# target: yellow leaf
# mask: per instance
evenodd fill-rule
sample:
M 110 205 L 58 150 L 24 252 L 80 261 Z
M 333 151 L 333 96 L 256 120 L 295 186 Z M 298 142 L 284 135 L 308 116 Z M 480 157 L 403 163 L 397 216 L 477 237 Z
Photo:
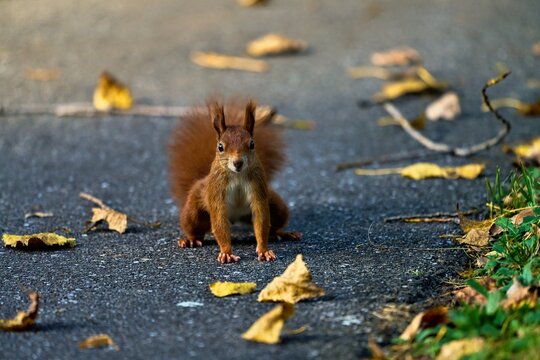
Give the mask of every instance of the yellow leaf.
M 436 359 L 437 360 L 458 360 L 464 357 L 464 356 L 473 354 L 481 351 L 483 347 L 485 342 L 483 338 L 476 337 L 478 338 L 469 338 L 458 340 L 454 340 L 450 342 L 443 345 Z
M 273 309 L 258 319 L 246 332 L 242 334 L 242 339 L 269 344 L 275 344 L 280 342 L 280 335 L 285 322 L 289 318 L 294 314 L 294 305 L 286 303 L 283 303 L 278 305 Z
M 109 208 L 92 208 L 93 215 L 91 221 L 94 224 L 103 221 L 107 222 L 108 226 L 110 230 L 116 231 L 121 234 L 125 232 L 127 225 L 128 218 L 126 214 Z
M 258 301 L 262 302 L 267 301 L 283 302 L 293 304 L 305 299 L 314 298 L 325 295 L 325 291 L 312 282 L 312 277 L 305 263 L 301 254 L 299 254 L 294 262 L 289 265 L 282 275 L 276 277 L 259 293 Z
M 199 66 L 218 69 L 231 69 L 255 72 L 264 72 L 268 71 L 269 67 L 268 63 L 264 61 L 241 57 L 236 57 L 224 55 L 213 52 L 195 52 L 191 54 L 191 61 Z
M 82 349 L 86 349 L 100 347 L 109 347 L 109 346 L 115 349 L 115 350 L 119 350 L 117 345 L 114 342 L 110 336 L 105 334 L 99 334 L 97 335 L 91 336 L 84 340 L 79 343 L 79 348 Z
M 403 332 L 400 336 L 400 339 L 407 341 L 412 341 L 418 332 L 420 330 L 434 327 L 440 324 L 446 324 L 448 321 L 448 308 L 441 306 L 437 306 L 429 309 L 416 315 L 411 322 Z
M 214 296 L 219 297 L 223 297 L 237 294 L 242 295 L 252 293 L 256 288 L 256 283 L 252 282 L 241 282 L 237 283 L 233 282 L 214 282 L 209 285 L 210 290 Z
M 446 168 L 444 168 L 432 163 L 417 163 L 401 169 L 400 173 L 403 177 L 407 177 L 416 180 L 431 178 L 451 178 L 451 172 Z
M 307 48 L 307 43 L 301 40 L 291 39 L 279 34 L 268 34 L 249 43 L 246 48 L 247 53 L 252 56 L 258 57 L 268 55 L 273 55 L 291 53 L 297 53 L 303 51 Z
M 420 63 L 422 60 L 420 55 L 417 50 L 410 47 L 404 46 L 394 48 L 381 52 L 376 52 L 372 54 L 371 59 L 372 64 L 378 66 L 404 66 L 412 64 Z
M 267 3 L 269 1 L 267 0 L 237 0 L 238 3 L 242 6 L 247 7 L 259 5 L 263 5 Z
M 8 234 L 4 233 L 2 237 L 5 246 L 17 247 L 19 245 L 30 248 L 41 248 L 45 246 L 63 246 L 68 245 L 71 247 L 75 246 L 75 238 L 69 238 L 53 233 L 41 233 L 26 235 L 20 235 Z
M 416 78 L 407 77 L 402 80 L 384 84 L 381 90 L 373 96 L 374 100 L 378 102 L 383 102 L 395 99 L 407 94 L 418 94 L 431 91 L 440 91 L 447 88 L 447 84 L 434 78 L 424 67 L 418 67 L 416 70 Z
M 461 178 L 468 179 L 470 180 L 475 179 L 482 173 L 485 168 L 485 164 L 467 164 L 469 165 L 465 165 L 452 168 L 453 167 L 448 167 L 447 169 L 454 172 L 456 177 Z
M 454 92 L 448 92 L 435 101 L 428 105 L 426 109 L 425 114 L 427 119 L 433 121 L 440 120 L 438 119 L 452 120 L 461 113 L 461 111 L 458 94 Z
M 465 233 L 467 233 L 474 229 L 481 229 L 488 228 L 488 229 L 493 225 L 494 221 L 493 219 L 481 220 L 482 221 L 468 219 L 458 208 L 458 214 L 459 222 L 460 226 Z
M 27 311 L 19 311 L 13 319 L 0 319 L 0 330 L 7 331 L 20 331 L 25 330 L 33 326 L 37 318 L 39 307 L 39 294 L 34 291 L 28 292 L 28 296 L 31 302 Z
M 95 109 L 102 111 L 109 111 L 114 109 L 125 110 L 129 109 L 133 106 L 133 101 L 130 90 L 116 79 L 110 74 L 106 72 L 103 72 L 100 77 L 96 88 L 94 92 L 93 103 Z

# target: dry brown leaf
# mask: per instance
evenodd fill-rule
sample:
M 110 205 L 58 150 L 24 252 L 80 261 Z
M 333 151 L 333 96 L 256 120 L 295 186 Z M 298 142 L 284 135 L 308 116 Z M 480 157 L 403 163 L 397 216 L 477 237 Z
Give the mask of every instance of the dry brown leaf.
M 427 119 L 432 121 L 436 121 L 440 119 L 448 120 L 452 120 L 461 113 L 459 98 L 456 92 L 447 92 L 438 99 L 427 106 L 425 113 Z
M 473 288 L 471 286 L 467 286 L 463 288 L 455 291 L 453 293 L 456 299 L 467 304 L 477 304 L 482 305 L 486 304 L 487 300 L 485 296 L 479 293 Z M 496 289 L 496 284 L 495 280 L 487 277 L 475 279 L 477 282 L 488 291 Z
M 0 330 L 7 331 L 22 331 L 28 329 L 34 325 L 38 315 L 39 305 L 39 294 L 34 291 L 29 291 L 27 294 L 30 300 L 30 304 L 27 311 L 19 311 L 14 318 L 10 319 L 0 319 Z
M 214 296 L 219 297 L 223 297 L 233 295 L 242 295 L 252 293 L 256 288 L 256 282 L 214 282 L 209 285 L 210 290 Z
M 290 303 L 293 304 L 305 299 L 314 298 L 325 295 L 325 291 L 312 282 L 312 277 L 305 263 L 301 254 L 299 254 L 294 261 L 287 268 L 282 275 L 276 277 L 259 293 L 258 301 L 270 301 Z
M 294 305 L 286 303 L 283 303 L 278 305 L 270 311 L 258 319 L 246 332 L 242 334 L 242 339 L 269 344 L 275 344 L 280 342 L 280 335 L 286 320 L 290 318 L 294 313 Z
M 533 44 L 531 48 L 532 53 L 537 56 L 540 57 L 540 42 L 536 42 L 538 43 Z
M 429 309 L 416 315 L 411 322 L 403 332 L 400 336 L 400 339 L 407 341 L 412 341 L 416 335 L 421 329 L 425 329 L 434 327 L 440 324 L 446 324 L 448 321 L 448 308 L 441 306 L 437 306 Z
M 242 57 L 236 57 L 224 55 L 213 52 L 195 52 L 191 54 L 191 61 L 196 64 L 203 67 L 219 69 L 230 69 L 254 72 L 265 72 L 269 70 L 269 64 L 265 61 Z
M 92 208 L 93 215 L 91 221 L 95 225 L 100 222 L 105 221 L 108 225 L 108 229 L 115 231 L 121 234 L 124 233 L 127 228 L 127 222 L 128 218 L 126 214 L 109 208 Z
M 308 46 L 306 42 L 300 40 L 288 38 L 280 34 L 268 34 L 249 43 L 246 48 L 247 53 L 252 56 L 259 57 L 269 55 L 285 54 L 296 53 L 304 51 Z
M 369 335 L 368 342 L 368 347 L 371 353 L 371 359 L 374 360 L 383 360 L 387 359 L 386 355 L 382 349 L 377 343 L 373 337 Z
M 264 5 L 269 2 L 267 1 L 269 0 L 237 0 L 238 4 L 245 7 L 255 6 Z
M 92 336 L 87 338 L 79 343 L 79 349 L 87 349 L 101 347 L 111 347 L 116 350 L 119 350 L 118 346 L 114 342 L 110 336 L 106 334 L 100 334 Z
M 52 217 L 55 215 L 51 212 L 46 212 L 37 211 L 33 212 L 27 213 L 24 215 L 25 220 L 26 219 L 34 217 L 43 218 L 48 217 Z
M 524 219 L 529 216 L 534 216 L 534 209 L 530 208 L 529 208 L 521 211 L 517 214 L 512 217 L 511 218 L 512 223 L 516 226 L 517 226 L 521 225 Z
M 45 81 L 58 80 L 60 77 L 60 72 L 58 69 L 50 68 L 28 68 L 25 72 L 25 78 L 29 80 L 40 81 Z
M 41 233 L 25 235 L 17 235 L 4 233 L 2 236 L 2 239 L 6 247 L 10 246 L 13 247 L 21 247 L 29 249 L 40 249 L 49 246 L 63 246 L 68 245 L 71 247 L 75 247 L 75 238 L 69 238 L 53 233 Z
M 129 89 L 108 72 L 103 72 L 100 76 L 97 86 L 94 92 L 93 103 L 95 109 L 102 111 L 109 111 L 114 109 L 127 110 L 131 108 L 133 104 L 133 101 L 131 93 Z
M 417 50 L 410 47 L 405 46 L 401 46 L 384 51 L 380 52 L 376 52 L 372 54 L 371 59 L 372 64 L 378 66 L 403 66 L 420 63 L 422 60 L 420 55 Z
M 506 293 L 506 299 L 501 302 L 501 306 L 505 308 L 514 308 L 519 307 L 523 305 L 527 305 L 530 307 L 535 307 L 537 303 L 538 297 L 538 288 L 533 288 L 530 286 L 524 286 L 520 283 L 518 279 L 514 278 L 512 284 Z
M 481 247 L 487 246 L 489 244 L 490 236 L 490 227 L 480 228 L 472 229 L 463 237 L 458 239 L 458 243 L 472 246 Z
M 458 340 L 454 340 L 450 342 L 443 345 L 436 359 L 437 360 L 457 360 L 463 358 L 464 356 L 473 354 L 481 351 L 483 347 L 485 342 L 483 338 L 476 337 L 478 338 L 469 338 Z
M 464 232 L 465 233 L 467 233 L 473 229 L 489 228 L 494 224 L 494 220 L 493 219 L 481 220 L 481 221 L 469 219 L 458 209 L 457 214 L 458 214 L 459 222 L 460 226 Z

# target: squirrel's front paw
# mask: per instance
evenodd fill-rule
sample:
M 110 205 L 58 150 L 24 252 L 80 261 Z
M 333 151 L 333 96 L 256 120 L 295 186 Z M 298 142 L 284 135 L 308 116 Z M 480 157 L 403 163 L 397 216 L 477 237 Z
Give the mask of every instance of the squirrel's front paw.
M 272 250 L 261 251 L 257 250 L 257 254 L 259 262 L 260 261 L 271 261 L 276 260 L 276 256 Z
M 203 245 L 201 240 L 180 239 L 179 239 L 178 242 L 178 246 L 182 248 L 187 248 L 187 247 L 191 248 L 196 247 L 202 247 L 202 245 Z
M 240 257 L 235 255 L 231 253 L 228 253 L 220 252 L 217 258 L 217 260 L 221 263 L 225 263 L 238 262 L 240 259 Z

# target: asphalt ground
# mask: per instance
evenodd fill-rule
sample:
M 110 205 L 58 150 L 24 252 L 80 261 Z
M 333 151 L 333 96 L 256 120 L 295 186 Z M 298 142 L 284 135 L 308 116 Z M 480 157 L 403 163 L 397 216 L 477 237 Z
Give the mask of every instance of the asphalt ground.
M 485 179 L 409 181 L 396 176 L 358 177 L 352 172 L 333 172 L 337 162 L 417 150 L 421 147 L 397 127 L 379 127 L 374 121 L 385 113 L 379 106 L 360 110 L 356 102 L 370 97 L 381 84 L 376 80 L 350 80 L 345 73 L 348 66 L 368 63 L 371 52 L 405 44 L 420 50 L 426 66 L 438 78 L 448 81 L 460 95 L 464 114 L 455 122 L 430 124 L 425 133 L 433 139 L 456 145 L 477 143 L 497 133 L 497 121 L 480 111 L 480 90 L 485 81 L 496 74 L 495 64 L 504 62 L 514 73 L 491 93 L 495 96 L 511 96 L 532 102 L 538 93 L 526 87 L 527 79 L 538 77 L 539 60 L 530 53 L 531 44 L 539 40 L 538 1 L 339 1 L 271 1 L 267 7 L 241 8 L 233 1 L 46 1 L 0 1 L 0 100 L 6 110 L 29 104 L 50 104 L 89 101 L 99 72 L 108 70 L 130 85 L 138 103 L 173 105 L 201 104 L 209 94 L 252 97 L 290 117 L 314 119 L 317 127 L 311 131 L 286 131 L 288 163 L 273 185 L 291 207 L 290 229 L 304 232 L 302 241 L 271 244 L 279 259 L 272 263 L 259 263 L 254 255 L 255 243 L 250 228 L 234 228 L 235 248 L 242 259 L 238 264 L 221 265 L 215 261 L 219 249 L 212 241 L 199 249 L 178 250 L 178 212 L 168 192 L 166 143 L 175 120 L 138 117 L 58 118 L 49 115 L 0 117 L 0 233 L 34 233 L 68 226 L 74 232 L 78 245 L 72 249 L 30 252 L 0 248 L 0 318 L 8 318 L 27 306 L 25 287 L 42 294 L 38 323 L 32 331 L 0 334 L 0 359 L 156 358 L 283 359 L 288 358 L 355 359 L 368 356 L 367 336 L 386 341 L 395 333 L 382 331 L 373 312 L 390 303 L 420 304 L 441 294 L 444 284 L 467 265 L 467 255 L 439 235 L 460 232 L 455 224 L 383 224 L 385 216 L 454 210 L 457 202 L 464 208 L 481 206 L 486 200 Z M 308 328 L 303 334 L 284 335 L 282 344 L 271 346 L 246 342 L 239 337 L 253 321 L 273 306 L 256 302 L 257 294 L 219 299 L 210 294 L 208 284 L 216 280 L 255 281 L 260 289 L 282 270 L 302 252 L 316 282 L 328 292 L 324 298 L 298 304 L 295 315 L 286 324 L 287 329 Z M 263 34 L 275 31 L 306 40 L 311 46 L 307 54 L 270 58 L 271 70 L 265 74 L 203 69 L 189 62 L 190 51 L 207 49 L 241 56 L 245 43 Z M 77 196 L 82 190 L 139 219 L 162 221 L 159 230 L 133 225 L 122 235 L 102 230 L 83 234 L 84 223 L 91 215 L 91 205 Z M 526 139 L 540 132 L 540 123 L 504 110 L 514 126 L 506 142 Z M 497 164 L 508 170 L 512 159 L 497 147 L 473 157 L 487 163 L 486 177 L 493 177 Z M 78 350 L 78 342 L 97 333 L 109 333 L 121 350 L 108 349 Z M 61 74 L 59 80 L 40 82 L 24 79 L 28 68 L 58 68 Z M 430 99 L 410 99 L 396 103 L 407 117 L 415 116 Z M 36 208 L 55 213 L 53 218 L 24 219 L 24 214 Z M 467 160 L 442 155 L 433 159 L 442 164 L 462 164 Z

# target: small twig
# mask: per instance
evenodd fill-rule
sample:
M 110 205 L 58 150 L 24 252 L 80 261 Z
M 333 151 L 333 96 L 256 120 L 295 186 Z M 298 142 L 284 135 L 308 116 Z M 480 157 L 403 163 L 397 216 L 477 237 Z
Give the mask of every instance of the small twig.
M 4 108 L 0 108 L 0 115 L 53 115 L 59 117 L 78 116 L 87 117 L 108 116 L 112 115 L 117 116 L 137 116 L 160 117 L 173 117 L 175 118 L 183 116 L 192 109 L 191 107 L 177 106 L 164 106 L 142 105 L 136 105 L 128 110 L 116 110 L 104 111 L 96 110 L 92 103 L 67 103 L 69 104 L 45 105 L 26 105 L 13 110 L 9 110 Z
M 430 150 L 441 153 L 446 153 L 461 157 L 465 157 L 487 149 L 499 143 L 509 132 L 511 128 L 510 124 L 491 104 L 487 95 L 487 89 L 505 79 L 511 73 L 507 72 L 494 79 L 489 80 L 482 89 L 482 94 L 483 100 L 489 109 L 502 124 L 503 127 L 496 136 L 481 143 L 469 147 L 453 148 L 446 144 L 435 142 L 425 136 L 412 127 L 410 123 L 404 117 L 399 110 L 390 103 L 385 103 L 384 108 L 398 123 L 404 130 L 408 134 L 414 139 Z
M 393 162 L 433 156 L 440 155 L 439 153 L 432 153 L 424 151 L 415 151 L 417 152 L 400 153 L 396 154 L 384 155 L 379 157 L 361 160 L 340 163 L 336 165 L 336 170 L 337 172 L 348 169 L 353 168 L 365 166 L 377 163 L 378 164 Z
M 411 222 L 443 222 L 458 221 L 459 214 L 456 212 L 436 212 L 431 214 L 409 215 L 403 215 L 388 217 L 384 218 L 384 223 L 399 221 Z M 474 214 L 478 212 L 478 210 L 474 209 L 465 212 L 461 212 L 462 215 L 469 215 Z M 439 219 L 443 219 L 442 221 Z
M 82 191 L 79 195 L 81 198 L 94 203 L 104 209 L 109 209 L 111 208 L 104 204 L 102 200 L 95 197 L 87 193 L 83 192 Z

